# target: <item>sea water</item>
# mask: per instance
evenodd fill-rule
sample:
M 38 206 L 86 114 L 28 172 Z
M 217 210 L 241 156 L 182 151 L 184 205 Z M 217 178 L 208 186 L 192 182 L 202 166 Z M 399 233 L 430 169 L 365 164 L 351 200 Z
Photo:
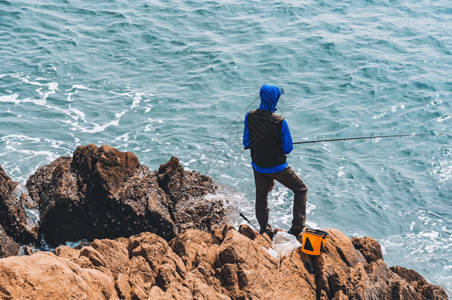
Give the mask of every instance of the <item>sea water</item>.
M 22 183 L 38 168 L 61 156 L 70 156 L 79 144 L 107 144 L 136 154 L 142 163 L 154 169 L 174 155 L 178 157 L 185 168 L 200 171 L 228 187 L 240 210 L 254 222 L 254 184 L 248 151 L 244 151 L 241 142 L 244 114 L 259 105 L 258 92 L 262 84 L 278 84 L 286 91 L 279 101 L 278 112 L 287 119 L 294 141 L 380 135 L 426 133 L 434 136 L 335 142 L 295 146 L 288 160 L 309 188 L 307 224 L 316 228 L 337 228 L 350 236 L 371 236 L 381 243 L 387 265 L 399 265 L 416 270 L 430 282 L 441 285 L 452 295 L 452 157 L 451 135 L 452 51 L 452 9 L 449 1 L 369 0 L 189 1 L 141 0 L 137 1 L 37 0 L 0 0 L 0 163 L 13 179 Z M 277 184 L 269 199 L 271 226 L 289 229 L 291 220 L 292 192 Z

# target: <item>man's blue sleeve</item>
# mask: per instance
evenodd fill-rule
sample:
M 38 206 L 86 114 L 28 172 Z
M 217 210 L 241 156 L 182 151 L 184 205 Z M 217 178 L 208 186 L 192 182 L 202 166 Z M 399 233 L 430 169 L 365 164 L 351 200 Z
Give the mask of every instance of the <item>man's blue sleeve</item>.
M 283 153 L 285 154 L 289 154 L 293 149 L 293 144 L 291 136 L 289 129 L 288 124 L 285 119 L 283 121 L 281 129 L 281 136 Z
M 243 141 L 243 145 L 245 149 L 247 149 L 249 148 L 251 144 L 249 130 L 247 119 L 249 113 L 247 113 L 245 117 L 244 124 Z

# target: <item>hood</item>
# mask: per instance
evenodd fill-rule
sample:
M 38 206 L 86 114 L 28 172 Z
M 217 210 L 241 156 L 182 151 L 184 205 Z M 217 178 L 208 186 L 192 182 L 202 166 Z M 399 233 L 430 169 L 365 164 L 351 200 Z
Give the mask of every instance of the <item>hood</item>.
M 276 106 L 280 96 L 282 95 L 281 89 L 276 86 L 272 85 L 263 85 L 260 90 L 260 95 L 261 103 L 258 109 L 267 110 L 274 112 L 276 111 Z

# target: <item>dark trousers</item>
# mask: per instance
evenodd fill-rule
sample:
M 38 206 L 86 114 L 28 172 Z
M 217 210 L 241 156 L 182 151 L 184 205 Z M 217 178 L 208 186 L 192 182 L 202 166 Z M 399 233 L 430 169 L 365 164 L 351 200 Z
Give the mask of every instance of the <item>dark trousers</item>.
M 268 195 L 274 186 L 274 180 L 276 180 L 294 192 L 293 215 L 292 228 L 299 230 L 302 230 L 305 225 L 306 219 L 307 187 L 301 179 L 290 166 L 280 172 L 264 174 L 265 173 L 260 173 L 254 170 L 254 175 L 256 190 L 256 202 L 255 206 L 256 210 L 256 216 L 262 231 L 267 228 L 269 216 L 268 199 Z

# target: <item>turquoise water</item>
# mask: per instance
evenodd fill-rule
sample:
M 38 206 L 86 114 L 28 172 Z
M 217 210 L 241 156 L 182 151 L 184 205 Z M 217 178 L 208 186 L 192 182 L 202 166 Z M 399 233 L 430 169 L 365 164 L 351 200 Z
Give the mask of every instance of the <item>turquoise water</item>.
M 185 167 L 209 175 L 232 189 L 231 196 L 248 216 L 253 216 L 254 185 L 248 152 L 242 150 L 241 137 L 245 112 L 259 105 L 258 90 L 263 83 L 279 84 L 286 90 L 277 109 L 288 121 L 294 141 L 374 135 L 423 133 L 451 134 L 452 54 L 452 9 L 449 1 L 266 1 L 88 1 L 84 0 L 38 1 L 0 1 L 0 163 L 12 178 L 23 183 L 37 168 L 73 151 L 80 144 L 108 144 L 137 154 L 141 162 L 155 169 L 174 155 L 179 157 Z M 309 187 L 308 225 L 320 228 L 338 228 L 350 236 L 372 236 L 382 244 L 386 263 L 415 269 L 431 282 L 442 285 L 452 294 L 452 151 L 450 136 L 431 136 L 301 145 L 296 145 L 288 160 Z M 277 184 L 270 200 L 272 225 L 289 229 L 291 218 L 291 193 Z

